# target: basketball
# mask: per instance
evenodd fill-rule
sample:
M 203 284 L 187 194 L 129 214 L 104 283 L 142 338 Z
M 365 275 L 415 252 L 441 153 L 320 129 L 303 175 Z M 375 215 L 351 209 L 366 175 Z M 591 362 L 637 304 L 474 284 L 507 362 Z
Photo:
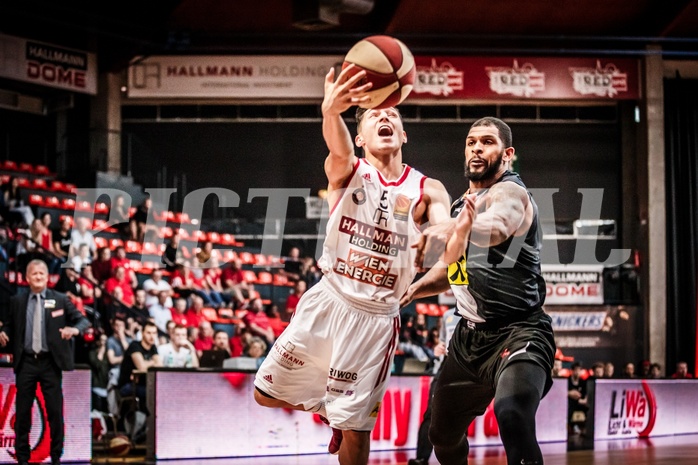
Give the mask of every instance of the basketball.
M 342 68 L 346 68 L 351 64 L 356 65 L 355 71 L 352 75 L 362 70 L 366 70 L 366 77 L 357 85 L 362 85 L 368 82 L 373 84 L 367 93 L 370 97 L 370 101 L 359 104 L 360 107 L 368 109 L 380 109 L 398 105 L 409 95 L 413 88 L 416 74 L 415 64 L 413 55 L 404 43 L 392 37 L 384 35 L 373 35 L 365 38 L 356 43 L 346 54 Z
M 109 454 L 112 456 L 124 456 L 128 454 L 131 448 L 131 442 L 126 436 L 122 435 L 117 435 L 109 441 Z

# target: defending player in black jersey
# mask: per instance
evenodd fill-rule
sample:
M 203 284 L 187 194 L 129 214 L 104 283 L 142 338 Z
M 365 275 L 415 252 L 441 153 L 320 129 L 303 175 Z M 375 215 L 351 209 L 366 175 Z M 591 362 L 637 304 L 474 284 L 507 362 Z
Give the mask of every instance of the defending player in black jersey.
M 500 119 L 488 117 L 475 122 L 468 133 L 465 150 L 465 172 L 470 188 L 451 207 L 456 226 L 454 235 L 443 235 L 443 225 L 424 232 L 428 240 L 438 235 L 450 238 L 441 262 L 410 287 L 400 304 L 405 305 L 412 300 L 452 289 L 456 298 L 458 312 L 462 318 L 452 338 L 449 353 L 435 387 L 429 436 L 441 465 L 463 465 L 468 463 L 467 428 L 477 415 L 481 415 L 492 400 L 509 465 L 543 465 L 543 458 L 536 439 L 535 416 L 540 400 L 552 386 L 551 372 L 555 349 L 551 320 L 544 312 L 545 284 L 540 271 L 541 232 L 539 227 L 537 206 L 518 175 L 508 170 L 514 151 L 510 127 Z

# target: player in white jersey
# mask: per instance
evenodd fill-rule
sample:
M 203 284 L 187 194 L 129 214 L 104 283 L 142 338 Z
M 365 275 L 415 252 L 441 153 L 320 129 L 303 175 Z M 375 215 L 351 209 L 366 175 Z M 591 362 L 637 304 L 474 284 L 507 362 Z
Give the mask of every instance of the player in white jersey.
M 275 343 L 258 372 L 255 381 L 255 400 L 262 406 L 318 412 L 333 427 L 333 436 L 328 448 L 331 453 L 338 453 L 340 465 L 367 464 L 369 455 L 370 435 L 386 388 L 399 331 L 399 301 L 416 274 L 413 244 L 419 234 L 419 224 L 449 221 L 449 196 L 441 183 L 425 176 L 402 163 L 402 146 L 408 140 L 397 108 L 357 110 L 357 135 L 353 140 L 341 114 L 351 107 L 369 101 L 366 92 L 372 84 L 357 85 L 366 73 L 362 71 L 351 77 L 349 67 L 335 78 L 333 69 L 326 76 L 323 104 L 323 135 L 329 150 L 324 166 L 328 181 L 328 199 L 331 211 L 320 265 L 324 275 L 321 281 L 304 294 L 288 327 Z M 365 158 L 360 159 L 354 155 L 354 143 L 363 150 Z

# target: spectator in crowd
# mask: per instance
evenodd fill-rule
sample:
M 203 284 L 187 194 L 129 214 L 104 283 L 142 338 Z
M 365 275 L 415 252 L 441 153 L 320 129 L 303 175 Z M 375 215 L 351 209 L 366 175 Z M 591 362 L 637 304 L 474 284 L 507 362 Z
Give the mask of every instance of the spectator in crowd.
M 146 291 L 142 288 L 136 288 L 135 293 L 134 303 L 131 309 L 130 315 L 142 326 L 150 317 L 149 312 L 145 304 L 147 295 L 146 296 Z
M 212 256 L 214 256 L 214 252 L 213 245 L 211 241 L 206 241 L 202 243 L 200 250 L 196 254 L 196 258 L 198 261 L 198 263 L 203 265 L 208 266 L 208 263 Z
M 115 222 L 114 226 L 124 240 L 130 238 L 130 231 L 129 222 L 130 220 L 129 209 L 125 204 L 124 195 L 118 194 L 114 200 L 114 204 L 111 206 L 109 218 Z
M 98 285 L 97 281 L 93 275 L 91 266 L 82 267 L 81 273 L 78 279 L 78 283 L 82 300 L 85 305 L 93 308 L 94 309 L 96 305 L 96 301 L 102 297 L 102 289 Z
M 572 364 L 572 372 L 568 380 L 568 424 L 571 434 L 585 434 L 586 415 L 588 411 L 587 385 L 586 380 L 582 379 L 582 368 L 580 363 L 576 362 Z
M 267 345 L 263 339 L 259 337 L 253 336 L 249 340 L 247 345 L 244 350 L 243 354 L 248 357 L 253 358 L 257 361 L 257 367 L 258 369 L 265 357 L 267 352 Z
M 108 295 L 108 298 L 103 308 L 103 316 L 109 321 L 114 318 L 127 319 L 130 313 L 130 309 L 124 302 L 124 295 L 122 287 L 113 287 L 112 293 Z
M 72 268 L 64 268 L 58 280 L 54 286 L 54 289 L 59 292 L 66 294 L 71 300 L 75 304 L 77 300 L 79 300 L 81 295 L 78 283 L 79 273 Z
M 298 247 L 292 247 L 283 261 L 284 266 L 280 273 L 286 276 L 289 281 L 296 282 L 300 280 L 302 275 L 302 265 L 301 252 Z
M 194 346 L 197 352 L 197 356 L 200 358 L 203 352 L 203 351 L 212 349 L 214 341 L 213 340 L 213 329 L 211 323 L 206 319 L 200 321 L 199 327 L 198 336 L 194 344 Z
M 231 358 L 231 351 L 229 337 L 228 333 L 222 330 L 214 331 L 212 350 L 224 351 L 228 356 L 225 358 Z
M 170 342 L 162 345 L 158 346 L 158 351 L 164 367 L 187 368 L 194 368 L 198 367 L 198 360 L 194 347 L 187 339 L 187 330 L 185 326 L 176 323 L 173 330 Z
M 160 292 L 165 291 L 168 295 L 167 300 L 165 304 L 169 309 L 173 304 L 171 297 L 172 289 L 169 283 L 163 279 L 161 269 L 154 269 L 152 272 L 151 277 L 144 281 L 142 286 L 146 293 L 146 308 L 158 302 Z
M 113 275 L 104 282 L 104 290 L 109 294 L 113 294 L 113 290 L 117 287 L 121 289 L 123 295 L 122 302 L 128 307 L 134 306 L 135 298 L 130 281 L 127 276 L 126 271 L 122 266 L 118 266 L 113 271 Z
M 168 305 L 168 300 L 171 300 L 168 292 L 163 290 L 159 292 L 158 301 L 154 304 L 148 307 L 149 313 L 160 334 L 160 335 L 168 336 L 167 327 L 167 323 L 172 320 L 172 304 Z
M 606 362 L 604 368 L 604 378 L 609 379 L 615 378 L 614 377 L 614 367 L 613 363 L 609 362 Z
M 304 280 L 299 280 L 294 284 L 294 288 L 293 293 L 288 295 L 285 307 L 285 311 L 282 319 L 286 322 L 289 322 L 295 311 L 299 301 L 307 289 L 307 284 Z
M 130 217 L 129 224 L 131 239 L 142 243 L 145 237 L 148 215 L 149 211 L 152 207 L 152 200 L 147 196 L 140 205 L 136 209 L 132 216 Z
M 268 318 L 264 311 L 262 299 L 256 298 L 251 301 L 247 313 L 243 316 L 243 321 L 248 331 L 254 336 L 260 337 L 266 341 L 269 346 L 275 341 L 274 333 Z
M 184 327 L 188 326 L 187 321 L 186 315 L 187 309 L 187 301 L 184 297 L 179 297 L 174 300 L 174 305 L 172 308 L 172 312 L 171 319 L 176 325 L 180 325 Z
M 243 325 L 237 325 L 234 329 L 233 336 L 229 338 L 229 342 L 231 354 L 232 357 L 238 357 L 243 355 L 245 344 L 243 340 L 243 334 L 248 334 L 246 330 L 243 327 Z
M 70 256 L 72 257 L 78 255 L 80 246 L 86 244 L 89 251 L 89 256 L 91 260 L 96 259 L 96 244 L 92 232 L 88 229 L 90 225 L 89 219 L 84 217 L 79 217 L 76 223 L 76 227 L 72 229 L 71 236 Z
M 662 374 L 662 368 L 660 364 L 656 363 L 652 363 L 651 367 L 650 368 L 650 373 L 649 378 L 652 379 L 660 379 L 663 377 Z
M 146 322 L 142 330 L 142 340 L 132 342 L 126 351 L 120 369 L 119 378 L 117 386 L 121 395 L 126 396 L 136 395 L 139 399 L 140 403 L 140 409 L 145 412 L 147 411 L 146 394 L 146 378 L 145 373 L 149 368 L 162 366 L 161 360 L 157 350 L 156 344 L 158 331 L 157 327 L 151 322 Z
M 79 273 L 81 269 L 85 266 L 91 265 L 92 261 L 92 257 L 90 253 L 88 245 L 83 243 L 77 249 L 77 254 L 73 255 L 70 259 L 70 267 Z
M 71 236 L 72 220 L 70 216 L 65 215 L 61 218 L 59 227 L 53 234 L 54 246 L 54 250 L 63 263 L 68 261 L 70 253 L 70 246 L 72 242 Z
M 111 259 L 111 249 L 105 246 L 99 248 L 97 252 L 97 259 L 91 263 L 94 276 L 98 281 L 100 283 L 104 283 L 108 279 L 113 276 L 113 271 Z
M 650 373 L 651 363 L 649 360 L 642 360 L 640 364 L 640 371 L 638 375 L 639 378 L 646 379 L 650 377 Z
M 251 285 L 248 283 L 242 270 L 242 261 L 238 258 L 236 258 L 230 262 L 228 266 L 224 267 L 221 274 L 221 280 L 224 292 L 228 294 L 232 300 L 234 299 L 236 308 L 242 306 L 250 296 Z
M 273 332 L 275 339 L 279 337 L 286 327 L 288 323 L 282 320 L 278 308 L 276 304 L 272 303 L 266 307 L 265 312 L 268 318 L 270 326 Z
M 31 233 L 31 238 L 38 247 L 38 251 L 41 255 L 42 260 L 46 262 L 48 266 L 50 274 L 58 274 L 60 270 L 60 266 L 62 262 L 54 246 L 52 232 L 50 228 L 52 218 L 50 213 L 45 213 L 42 217 L 34 220 L 30 229 Z
M 674 374 L 672 374 L 671 378 L 676 379 L 692 379 L 693 375 L 688 371 L 688 365 L 686 361 L 681 361 L 676 364 L 676 370 Z
M 107 340 L 106 346 L 107 350 L 107 358 L 111 367 L 119 367 L 122 363 L 124 354 L 133 340 L 126 332 L 126 321 L 119 318 L 115 318 L 110 321 L 112 331 L 112 335 Z
M 301 270 L 302 278 L 306 283 L 307 290 L 313 286 L 319 282 L 322 277 L 322 273 L 313 257 L 303 257 L 303 264 Z
M 123 267 L 126 273 L 125 279 L 128 281 L 133 288 L 137 287 L 138 283 L 137 277 L 131 265 L 131 261 L 126 257 L 126 251 L 125 247 L 120 245 L 115 248 L 110 260 L 111 266 L 112 271 L 120 266 Z
M 11 228 L 26 227 L 30 225 L 34 218 L 33 212 L 29 206 L 25 205 L 20 191 L 19 178 L 12 176 L 9 181 L 4 185 L 3 194 L 3 204 L 5 208 L 3 210 L 3 217 Z
M 142 340 L 142 335 L 143 331 L 142 330 L 145 324 L 150 321 L 152 323 L 151 319 L 149 318 L 142 324 L 132 317 L 128 316 L 126 320 L 126 334 L 134 341 L 138 341 Z
M 627 379 L 632 379 L 637 378 L 637 376 L 635 372 L 635 367 L 634 363 L 630 362 L 629 362 L 625 365 L 622 378 Z
M 211 301 L 219 307 L 230 306 L 232 300 L 231 296 L 224 291 L 221 278 L 222 271 L 219 266 L 219 260 L 215 255 L 211 257 L 207 268 L 201 271 L 203 271 L 202 281 L 204 289 L 209 294 Z
M 180 240 L 180 236 L 179 232 L 175 232 L 170 238 L 161 257 L 162 263 L 165 265 L 165 269 L 169 272 L 174 272 L 177 266 L 183 259 L 182 252 L 179 247 Z
M 107 335 L 102 333 L 95 341 L 94 347 L 90 349 L 88 356 L 88 360 L 91 370 L 92 400 L 92 408 L 102 412 L 108 411 L 107 404 L 107 388 L 109 377 L 110 364 L 107 355 Z
M 187 326 L 199 327 L 201 322 L 207 318 L 203 315 L 204 303 L 202 297 L 196 296 L 192 296 L 191 302 L 191 306 L 187 310 L 185 314 Z
M 198 326 L 189 326 L 187 329 L 187 338 L 188 340 L 192 345 L 193 346 L 197 339 L 199 334 L 199 330 Z
M 604 378 L 604 370 L 605 366 L 603 362 L 597 362 L 592 365 L 592 377 L 595 379 L 600 379 Z

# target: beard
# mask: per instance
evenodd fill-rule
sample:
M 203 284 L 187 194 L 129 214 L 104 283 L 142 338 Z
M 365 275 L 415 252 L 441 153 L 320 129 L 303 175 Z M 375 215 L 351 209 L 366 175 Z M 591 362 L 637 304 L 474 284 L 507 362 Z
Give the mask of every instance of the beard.
M 504 151 L 501 151 L 497 157 L 492 164 L 487 164 L 484 170 L 480 172 L 471 172 L 467 160 L 464 164 L 464 175 L 468 180 L 477 181 L 489 180 L 493 178 L 496 174 L 503 163 L 503 157 Z

